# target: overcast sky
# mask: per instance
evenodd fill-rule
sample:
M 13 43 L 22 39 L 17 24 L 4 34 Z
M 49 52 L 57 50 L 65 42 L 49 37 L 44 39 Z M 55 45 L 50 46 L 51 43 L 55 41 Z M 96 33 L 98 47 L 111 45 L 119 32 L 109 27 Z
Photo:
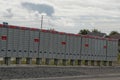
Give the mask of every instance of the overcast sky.
M 43 28 L 46 29 L 54 28 L 56 30 L 66 32 L 78 33 L 80 29 L 97 29 L 103 32 L 109 33 L 110 31 L 115 30 L 119 32 L 120 32 L 120 0 L 0 0 L 0 23 L 4 22 L 2 21 L 6 21 L 10 24 L 24 26 L 31 27 L 40 28 L 40 25 L 41 15 L 44 15 Z

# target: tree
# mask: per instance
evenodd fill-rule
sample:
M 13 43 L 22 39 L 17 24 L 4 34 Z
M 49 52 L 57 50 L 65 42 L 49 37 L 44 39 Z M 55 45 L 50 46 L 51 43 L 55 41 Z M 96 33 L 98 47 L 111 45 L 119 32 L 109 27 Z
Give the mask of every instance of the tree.
M 79 34 L 85 35 L 89 33 L 90 31 L 87 29 L 82 29 L 84 30 L 80 30 Z
M 95 33 L 101 33 L 99 30 L 95 29 L 93 29 L 92 32 Z
M 109 35 L 109 36 L 119 34 L 117 31 L 111 31 Z

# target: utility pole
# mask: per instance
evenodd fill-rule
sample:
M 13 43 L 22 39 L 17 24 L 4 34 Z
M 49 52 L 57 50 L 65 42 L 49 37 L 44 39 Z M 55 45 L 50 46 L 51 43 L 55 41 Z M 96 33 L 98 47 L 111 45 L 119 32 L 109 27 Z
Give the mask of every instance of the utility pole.
M 41 15 L 41 30 L 43 27 L 43 15 Z

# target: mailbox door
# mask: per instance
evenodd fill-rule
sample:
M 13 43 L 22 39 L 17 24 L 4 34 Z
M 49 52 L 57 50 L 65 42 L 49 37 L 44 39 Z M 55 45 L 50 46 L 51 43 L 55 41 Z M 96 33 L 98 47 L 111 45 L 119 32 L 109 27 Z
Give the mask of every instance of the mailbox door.
M 82 59 L 85 60 L 89 60 L 89 53 L 88 55 L 89 47 L 89 38 L 83 37 L 82 38 Z
M 8 35 L 7 37 L 8 27 L 4 26 L 2 27 L 1 28 L 1 57 L 7 57 L 7 41 Z
M 18 26 L 15 30 L 14 28 L 14 32 L 13 37 L 14 35 L 13 42 L 13 55 L 12 53 L 13 57 L 18 57 L 18 53 L 19 49 L 18 50 L 19 46 L 19 28 Z
M 39 46 L 40 52 L 39 57 L 42 58 L 44 58 L 44 51 L 45 53 L 44 48 L 45 40 L 44 36 L 45 38 L 44 32 L 41 31 L 40 34 L 40 48 Z
M 56 57 L 59 59 L 65 59 L 66 49 L 66 35 L 64 34 L 58 34 L 58 53 Z
M 20 29 L 19 32 L 19 42 L 18 53 L 18 57 L 24 57 L 24 52 L 23 54 L 24 50 L 24 40 L 25 30 Z
M 8 39 L 7 44 L 7 57 L 15 57 L 11 54 L 13 54 L 13 47 L 14 37 L 13 33 L 14 35 L 14 29 L 10 28 L 8 28 L 8 37 L 7 41 Z
M 24 42 L 24 46 L 23 49 L 24 47 L 23 52 L 23 57 L 29 57 L 29 53 L 28 50 L 29 52 L 30 39 L 30 30 L 28 28 L 27 30 L 23 30 L 25 31 L 24 34 L 24 39 L 23 44 Z
M 50 58 L 52 56 L 49 55 L 50 43 L 50 37 L 51 39 L 50 34 L 49 32 L 45 32 L 44 35 L 44 39 L 45 37 L 44 42 L 44 57 L 46 58 Z
M 33 46 L 34 53 L 32 54 L 33 58 L 38 58 L 39 56 L 39 42 L 40 44 L 39 31 L 41 30 L 37 29 L 39 30 L 35 30 L 34 33 L 33 45 L 34 47 Z

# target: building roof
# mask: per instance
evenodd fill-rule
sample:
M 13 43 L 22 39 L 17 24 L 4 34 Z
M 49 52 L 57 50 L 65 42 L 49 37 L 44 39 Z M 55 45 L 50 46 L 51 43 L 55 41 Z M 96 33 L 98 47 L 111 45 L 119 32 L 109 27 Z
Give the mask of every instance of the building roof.
M 119 39 L 120 41 L 120 34 L 117 34 L 109 36 L 110 38 Z
M 106 35 L 106 33 L 94 32 L 90 32 L 86 35 L 89 35 L 101 37 L 105 37 Z

